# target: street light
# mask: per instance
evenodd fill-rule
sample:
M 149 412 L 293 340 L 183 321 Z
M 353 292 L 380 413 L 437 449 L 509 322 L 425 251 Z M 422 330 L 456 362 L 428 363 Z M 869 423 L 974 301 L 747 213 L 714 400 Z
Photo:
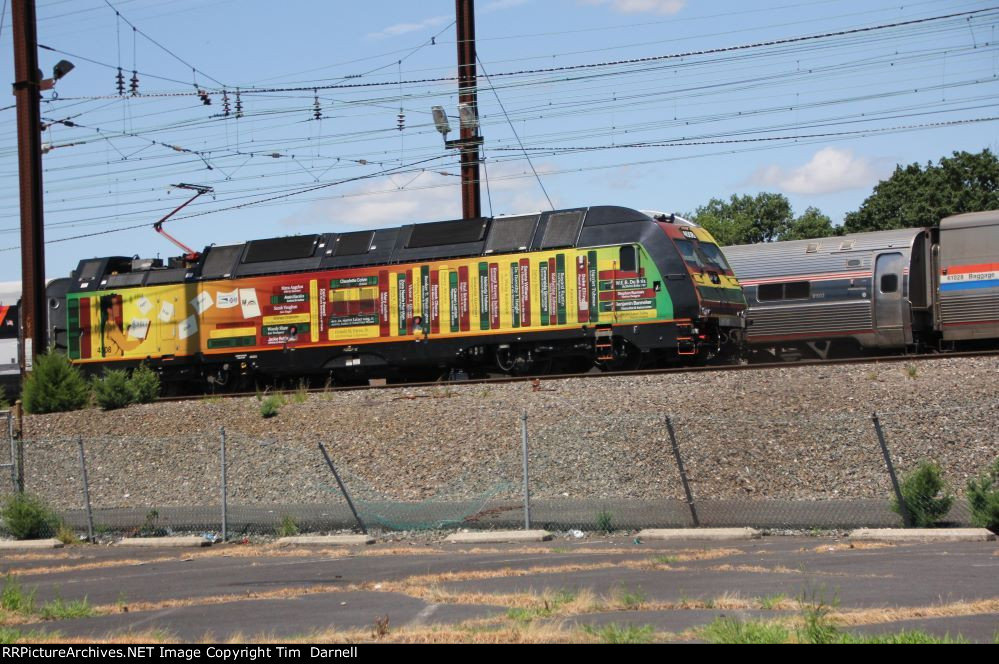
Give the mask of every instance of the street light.
M 444 136 L 445 140 L 447 135 L 451 130 L 445 110 L 442 106 L 434 106 L 431 109 L 435 124 L 437 130 Z
M 74 64 L 67 60 L 60 60 L 53 68 L 53 77 L 49 79 L 41 79 L 41 74 L 39 71 L 39 76 L 40 82 L 39 89 L 43 91 L 54 88 L 55 83 L 75 68 Z

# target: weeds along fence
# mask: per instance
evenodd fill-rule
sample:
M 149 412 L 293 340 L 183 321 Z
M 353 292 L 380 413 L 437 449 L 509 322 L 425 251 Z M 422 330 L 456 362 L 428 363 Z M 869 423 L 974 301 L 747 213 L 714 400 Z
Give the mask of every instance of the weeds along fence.
M 560 530 L 609 530 L 648 527 L 745 526 L 773 529 L 922 525 L 928 514 L 939 523 L 967 525 L 973 520 L 964 497 L 967 481 L 982 475 L 999 455 L 999 425 L 993 403 L 971 404 L 959 408 L 913 409 L 868 413 L 807 413 L 779 418 L 721 410 L 699 415 L 644 412 L 601 414 L 544 407 L 529 411 L 474 409 L 448 421 L 402 418 L 343 428 L 320 439 L 311 434 L 255 435 L 212 428 L 198 435 L 167 438 L 142 436 L 29 438 L 24 441 L 25 490 L 44 499 L 78 533 L 146 535 L 195 531 L 236 538 L 255 533 L 288 534 L 346 529 L 410 530 L 449 527 L 523 527 L 528 516 L 531 526 Z M 931 477 L 911 479 L 924 462 L 935 462 L 947 486 L 935 486 Z M 321 442 L 354 505 L 352 510 L 320 448 Z M 896 509 L 899 485 L 906 510 Z

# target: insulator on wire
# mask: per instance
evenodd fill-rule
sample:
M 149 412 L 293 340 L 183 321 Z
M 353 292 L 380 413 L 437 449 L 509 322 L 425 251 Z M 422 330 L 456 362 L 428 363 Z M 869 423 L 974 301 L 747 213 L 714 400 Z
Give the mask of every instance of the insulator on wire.
M 405 114 L 401 108 L 397 116 L 397 129 L 400 131 L 404 130 L 405 126 Z
M 116 78 L 116 83 L 117 91 L 119 96 L 123 96 L 125 92 L 125 85 L 123 72 L 122 68 L 119 67 L 117 71 Z
M 198 95 L 204 105 L 211 105 L 211 100 L 207 91 L 203 89 L 198 88 Z
M 243 116 L 243 110 L 240 93 L 237 89 L 236 95 L 235 108 L 235 114 L 237 119 L 242 118 Z
M 130 82 L 129 88 L 131 96 L 137 96 L 139 92 L 139 79 L 137 75 L 137 71 L 133 70 L 132 75 Z
M 314 97 L 313 116 L 315 120 L 322 120 L 322 111 L 318 96 L 316 91 L 314 91 Z
M 223 105 L 223 117 L 229 117 L 231 109 L 230 104 L 229 98 L 226 90 L 223 90 L 223 95 L 222 99 Z

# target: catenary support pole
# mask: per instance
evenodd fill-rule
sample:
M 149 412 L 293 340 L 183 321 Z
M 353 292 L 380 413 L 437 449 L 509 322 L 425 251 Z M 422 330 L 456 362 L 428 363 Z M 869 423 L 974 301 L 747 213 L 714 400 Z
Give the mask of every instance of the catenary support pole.
M 78 436 L 77 440 L 82 474 L 83 494 L 87 519 L 87 533 L 88 531 L 87 542 L 94 542 L 94 533 L 93 518 L 90 498 L 89 493 L 89 482 L 85 459 L 84 446 L 82 436 Z
M 456 0 L 456 25 L 457 39 L 459 103 L 471 105 L 477 116 L 477 70 L 475 36 L 474 0 Z M 460 138 L 463 144 L 461 150 L 461 179 L 463 219 L 467 220 L 481 218 L 481 196 L 480 185 L 479 146 L 474 140 L 478 135 L 478 128 L 467 126 L 463 122 L 460 131 Z
M 368 534 L 367 529 L 362 519 L 358 513 L 350 496 L 347 490 L 335 468 L 325 448 L 322 443 L 318 443 L 320 449 L 324 457 L 326 462 L 334 476 L 342 493 L 344 496 L 363 534 Z
M 528 441 L 528 415 L 526 410 L 524 410 L 521 417 L 522 458 L 523 464 L 523 486 L 524 508 L 524 524 L 525 530 L 531 530 L 530 492 L 529 487 L 529 464 Z
M 885 461 L 896 498 L 903 521 L 904 527 L 912 527 L 912 520 L 908 508 L 902 495 L 890 454 L 885 439 L 879 418 L 875 411 L 872 415 L 872 419 L 882 452 Z
M 692 523 L 694 527 L 700 527 L 699 520 L 694 502 L 679 449 L 671 417 L 667 415 L 666 420 L 667 428 L 674 456 L 676 461 L 689 510 L 692 518 Z
M 13 0 L 11 5 L 15 74 L 13 86 L 16 103 L 21 234 L 21 257 L 22 279 L 21 312 L 24 344 L 20 358 L 22 377 L 29 372 L 37 355 L 45 352 L 47 345 L 42 170 L 42 141 L 40 111 L 41 76 L 38 65 L 35 4 L 34 0 Z

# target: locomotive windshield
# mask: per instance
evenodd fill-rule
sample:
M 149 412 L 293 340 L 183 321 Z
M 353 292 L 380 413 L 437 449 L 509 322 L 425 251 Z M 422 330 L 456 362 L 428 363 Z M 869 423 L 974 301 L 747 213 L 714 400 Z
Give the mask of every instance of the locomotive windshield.
M 717 245 L 710 243 L 676 239 L 675 243 L 688 266 L 698 270 L 713 270 L 731 274 L 731 269 Z
M 697 248 L 707 259 L 710 264 L 727 273 L 732 271 L 717 245 L 704 242 L 700 242 Z

